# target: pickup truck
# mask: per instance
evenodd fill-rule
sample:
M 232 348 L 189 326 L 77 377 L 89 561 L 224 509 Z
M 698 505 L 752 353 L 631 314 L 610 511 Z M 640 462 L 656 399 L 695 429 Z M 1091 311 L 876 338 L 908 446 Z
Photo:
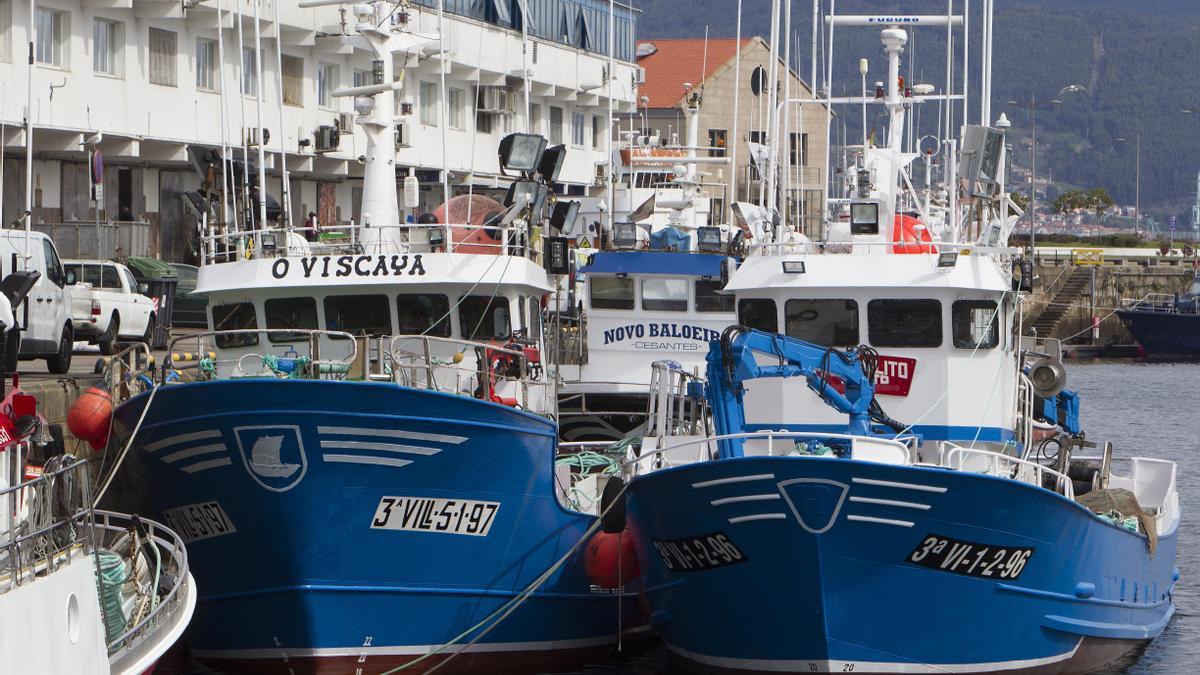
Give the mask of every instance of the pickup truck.
M 74 285 L 71 318 L 76 339 L 99 345 L 102 354 L 110 355 L 116 352 L 118 342 L 122 340 L 151 342 L 156 310 L 152 300 L 142 294 L 144 290 L 127 267 L 119 263 L 103 261 L 65 260 L 64 265 L 68 284 Z

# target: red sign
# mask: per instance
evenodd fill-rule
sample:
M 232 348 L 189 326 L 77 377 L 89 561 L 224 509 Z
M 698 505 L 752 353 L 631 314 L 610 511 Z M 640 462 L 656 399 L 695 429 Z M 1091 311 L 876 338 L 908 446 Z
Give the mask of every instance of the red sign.
M 915 371 L 915 359 L 904 357 L 896 357 L 879 355 L 875 377 L 875 394 L 902 397 L 908 396 Z M 827 379 L 831 387 L 841 394 L 845 395 L 845 384 L 842 379 L 834 375 L 830 374 Z

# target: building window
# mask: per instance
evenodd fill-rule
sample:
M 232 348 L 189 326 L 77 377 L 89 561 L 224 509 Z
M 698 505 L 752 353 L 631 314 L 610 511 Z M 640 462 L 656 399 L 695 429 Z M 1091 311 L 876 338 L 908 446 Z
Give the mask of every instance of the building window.
M 726 294 L 721 293 L 722 285 L 719 280 L 698 280 L 694 282 L 695 308 L 697 312 L 722 312 L 733 313 L 735 304 L 735 296 L 731 293 Z
M 592 115 L 592 149 L 601 150 L 604 139 L 604 118 L 598 115 Z
M 37 8 L 36 15 L 36 30 L 35 61 L 40 64 L 63 67 L 63 46 L 67 20 L 65 12 L 42 8 Z
M 749 175 L 751 181 L 759 181 L 762 179 L 757 162 L 755 160 L 755 154 L 752 147 L 749 156 Z M 747 138 L 749 143 L 754 144 L 765 144 L 766 140 L 766 135 L 765 131 L 758 130 L 756 131 L 749 131 Z
M 448 88 L 447 101 L 448 127 L 454 129 L 463 129 L 463 116 L 464 90 L 460 89 Z
M 282 97 L 284 105 L 297 106 L 303 106 L 304 68 L 303 58 L 294 56 L 283 55 L 281 60 L 282 70 L 281 80 L 282 84 Z
M 438 122 L 438 88 L 436 84 L 429 82 L 421 82 L 419 85 L 419 120 L 421 124 L 432 126 L 437 126 Z
M 743 298 L 737 303 L 738 324 L 769 333 L 778 333 L 778 321 L 776 303 L 771 299 Z
M 551 143 L 557 145 L 563 143 L 564 135 L 563 131 L 564 117 L 564 112 L 563 108 L 552 106 L 550 108 L 550 128 L 549 137 Z
M 0 63 L 6 63 L 11 62 L 12 4 L 12 0 L 0 0 Z
M 1000 331 L 1000 316 L 995 302 L 986 300 L 958 300 L 952 306 L 952 334 L 954 347 L 962 349 L 991 349 L 998 346 Z
M 576 21 L 574 46 L 586 50 L 592 48 L 592 38 L 588 20 L 584 10 L 580 9 Z
M 93 26 L 93 69 L 95 73 L 113 76 L 118 75 L 118 55 L 120 46 L 119 27 L 118 22 L 102 19 L 95 19 Z
M 257 63 L 257 54 L 252 48 L 243 48 L 242 57 L 242 81 L 241 90 L 243 95 L 248 96 L 257 96 L 258 90 Z
M 942 321 L 941 302 L 931 299 L 907 300 L 871 300 L 868 304 L 868 328 L 871 345 L 875 347 L 939 347 L 942 343 Z
M 317 75 L 317 81 L 318 103 L 319 107 L 330 109 L 334 107 L 334 98 L 332 94 L 339 87 L 339 78 L 338 67 L 333 64 L 320 64 Z
M 150 27 L 149 32 L 149 83 L 165 86 L 177 87 L 177 68 L 176 64 L 177 46 L 177 36 L 176 32 Z
M 585 133 L 586 117 L 584 113 L 580 112 L 572 112 L 572 145 L 579 147 L 583 147 L 585 143 Z
M 627 277 L 603 276 L 590 276 L 588 282 L 591 309 L 598 309 L 634 310 L 634 280 Z
M 856 301 L 847 299 L 812 300 L 807 299 L 794 299 L 786 301 L 785 310 L 785 331 L 788 336 L 809 342 L 826 346 L 853 346 L 859 344 L 859 329 L 858 306 Z
M 218 61 L 217 45 L 215 41 L 204 39 L 196 39 L 196 87 L 200 90 L 214 92 L 219 90 Z
M 373 83 L 371 71 L 361 70 L 353 70 L 353 86 L 356 87 L 367 86 Z
M 808 166 L 808 133 L 796 133 L 794 132 L 790 134 L 789 153 L 789 161 L 791 166 Z
M 709 148 L 708 155 L 711 157 L 722 157 L 726 155 L 727 135 L 727 130 L 723 129 L 708 129 Z

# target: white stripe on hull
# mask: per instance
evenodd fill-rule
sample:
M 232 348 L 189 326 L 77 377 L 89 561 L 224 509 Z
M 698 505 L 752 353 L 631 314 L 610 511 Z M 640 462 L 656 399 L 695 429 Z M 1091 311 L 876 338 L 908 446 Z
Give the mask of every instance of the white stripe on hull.
M 233 462 L 228 458 L 220 458 L 216 459 L 204 461 L 182 467 L 183 472 L 193 473 L 223 466 L 228 466 Z
M 319 442 L 321 448 L 351 450 L 374 450 L 431 456 L 440 453 L 441 449 L 437 448 L 399 444 L 370 442 L 335 440 L 323 440 Z
M 330 434 L 356 436 L 389 437 L 457 444 L 465 442 L 469 438 L 460 436 L 428 433 L 397 430 L 359 428 L 353 427 L 317 426 L 317 431 L 321 434 Z
M 146 452 L 154 452 L 162 448 L 173 445 L 192 441 L 201 440 L 219 439 L 221 435 L 220 431 L 214 430 L 208 431 L 196 432 L 174 436 L 163 439 L 144 445 L 143 448 Z
M 342 657 L 405 655 L 419 656 L 440 649 L 443 645 L 407 645 L 333 648 L 287 648 L 236 650 L 191 650 L 192 654 L 206 659 L 260 659 Z M 609 636 L 553 641 L 496 643 L 477 644 L 466 650 L 464 645 L 455 645 L 444 649 L 441 653 L 471 652 L 532 652 L 587 648 L 616 644 L 616 634 Z
M 164 462 L 171 463 L 199 455 L 217 452 L 226 452 L 226 447 L 222 444 L 216 444 L 214 445 L 205 445 L 175 452 L 161 456 Z
M 338 463 L 361 464 L 395 467 L 402 467 L 411 464 L 411 460 L 381 457 L 339 454 L 323 454 L 322 456 L 325 462 Z
M 772 480 L 775 478 L 774 474 L 759 474 L 753 475 L 724 478 L 692 483 L 693 488 L 701 488 L 719 485 L 762 480 Z

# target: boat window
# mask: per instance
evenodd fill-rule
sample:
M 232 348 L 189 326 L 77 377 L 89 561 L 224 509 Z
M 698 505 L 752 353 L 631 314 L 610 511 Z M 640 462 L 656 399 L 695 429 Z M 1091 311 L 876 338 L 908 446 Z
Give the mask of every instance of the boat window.
M 687 279 L 665 278 L 653 278 L 642 281 L 642 309 L 656 311 L 687 311 L 688 306 L 689 285 Z
M 995 301 L 979 300 L 958 300 L 952 305 L 952 331 L 953 343 L 956 348 L 969 349 L 990 349 L 998 346 L 1001 320 Z
M 447 296 L 439 294 L 399 294 L 397 298 L 398 335 L 427 335 L 448 338 L 451 334 L 450 309 Z
M 829 346 L 853 346 L 859 344 L 859 323 L 857 302 L 849 299 L 790 299 L 785 306 L 785 331 L 788 336 L 809 342 Z
M 511 334 L 508 301 L 504 296 L 465 296 L 459 306 L 460 326 L 465 340 L 498 340 L 508 338 Z
M 246 329 L 257 329 L 256 313 L 254 305 L 250 303 L 235 303 L 237 304 L 217 305 L 212 307 L 213 331 L 224 331 Z M 214 337 L 218 348 L 233 348 L 257 345 L 259 341 L 258 333 L 230 334 L 218 334 Z
M 737 304 L 738 316 L 738 321 L 740 325 L 770 333 L 778 333 L 778 320 L 775 300 L 769 299 L 740 299 Z
M 539 340 L 542 335 L 542 319 L 540 301 L 536 296 L 528 296 L 528 306 L 527 324 L 528 330 L 527 337 L 534 340 Z
M 276 298 L 265 300 L 264 307 L 265 321 L 267 329 L 291 329 L 314 330 L 319 328 L 315 299 L 308 297 L 298 297 L 296 298 Z M 286 333 L 268 333 L 268 340 L 273 343 L 293 342 L 307 339 L 308 334 L 301 332 L 290 332 Z
M 937 347 L 942 344 L 943 336 L 941 305 L 939 301 L 930 299 L 910 300 L 889 299 L 885 300 L 871 300 L 868 304 L 868 319 L 869 337 L 872 347 Z
M 324 299 L 325 329 L 346 332 L 356 336 L 380 337 L 391 333 L 391 318 L 388 298 L 384 295 L 346 295 L 344 296 L 328 296 Z
M 735 297 L 731 294 L 719 294 L 722 287 L 720 280 L 696 280 L 695 285 L 695 308 L 697 312 L 724 312 L 733 313 L 735 305 Z
M 587 284 L 589 288 L 591 307 L 595 309 L 605 309 L 630 310 L 634 309 L 634 280 L 624 277 L 589 275 L 587 279 Z

